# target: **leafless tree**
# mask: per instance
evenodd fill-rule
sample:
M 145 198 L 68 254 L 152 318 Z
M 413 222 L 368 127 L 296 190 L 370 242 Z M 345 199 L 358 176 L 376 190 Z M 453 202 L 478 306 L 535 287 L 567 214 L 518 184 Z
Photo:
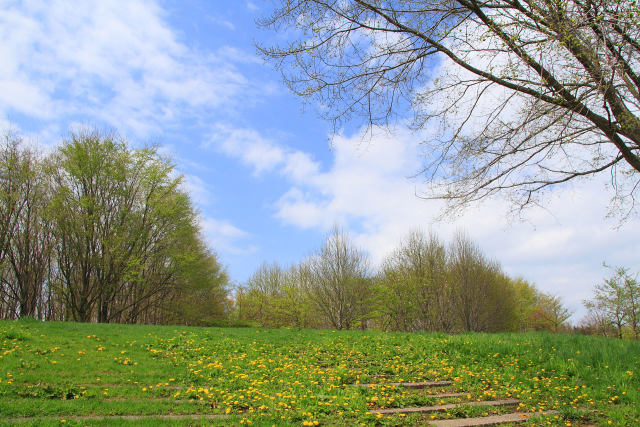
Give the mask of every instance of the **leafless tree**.
M 347 235 L 335 226 L 320 250 L 307 261 L 307 266 L 309 274 L 307 286 L 308 295 L 333 328 L 340 329 L 349 329 L 355 326 L 356 321 L 361 320 L 369 295 L 368 262 L 366 254 L 354 246 Z
M 634 211 L 634 203 L 640 177 L 640 9 L 637 0 L 281 0 L 272 15 L 259 23 L 275 29 L 295 29 L 286 33 L 295 39 L 283 46 L 259 46 L 260 51 L 279 66 L 290 89 L 301 96 L 320 100 L 323 114 L 338 125 L 355 115 L 364 116 L 369 125 L 385 124 L 412 105 L 417 129 L 426 129 L 433 119 L 441 119 L 437 134 L 426 141 L 430 155 L 423 172 L 432 184 L 424 196 L 445 198 L 453 209 L 500 192 L 509 196 L 517 209 L 530 205 L 556 185 L 602 173 L 610 173 L 613 193 L 612 209 L 624 217 Z

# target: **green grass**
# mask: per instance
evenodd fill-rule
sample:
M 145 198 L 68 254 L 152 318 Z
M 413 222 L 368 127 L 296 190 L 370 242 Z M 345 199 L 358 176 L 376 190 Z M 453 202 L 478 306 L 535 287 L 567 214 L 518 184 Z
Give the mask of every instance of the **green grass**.
M 424 391 L 384 385 L 373 389 L 350 386 L 354 383 L 412 382 L 450 379 L 454 384 L 429 391 L 468 392 L 472 400 L 521 399 L 520 411 L 560 410 L 562 415 L 531 420 L 527 425 L 574 425 L 587 424 L 640 425 L 640 343 L 592 337 L 543 334 L 464 334 L 460 335 L 381 333 L 377 332 L 203 328 L 166 326 L 88 324 L 24 321 L 0 321 L 0 424 L 46 424 L 113 425 L 114 418 L 99 419 L 107 415 L 228 414 L 230 419 L 118 419 L 117 424 L 154 425 L 222 425 L 250 423 L 254 425 L 299 425 L 317 423 L 321 425 L 422 425 L 431 418 L 448 418 L 510 412 L 515 408 L 463 407 L 438 414 L 377 417 L 369 409 L 428 405 L 469 401 L 468 397 L 435 398 Z

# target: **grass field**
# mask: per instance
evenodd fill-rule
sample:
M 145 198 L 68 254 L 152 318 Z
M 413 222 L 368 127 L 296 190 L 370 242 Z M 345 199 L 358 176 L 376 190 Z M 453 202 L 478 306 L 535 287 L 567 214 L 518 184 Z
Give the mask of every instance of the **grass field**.
M 460 335 L 292 330 L 239 329 L 63 323 L 44 323 L 32 321 L 0 321 L 0 423 L 94 425 L 133 424 L 232 425 L 250 423 L 254 425 L 422 425 L 434 419 L 489 415 L 495 412 L 559 410 L 559 414 L 533 418 L 524 425 L 640 425 L 640 343 L 581 336 L 542 334 L 464 334 Z M 421 406 L 468 401 L 496 400 L 514 398 L 521 402 L 517 408 L 465 406 L 431 414 L 401 414 L 385 416 L 368 412 L 372 409 Z M 422 390 L 384 384 L 388 383 L 451 380 L 451 385 Z M 463 392 L 463 396 L 433 397 L 442 392 Z M 209 418 L 192 418 L 176 416 L 209 414 Z M 381 384 L 374 387 L 357 387 L 357 383 Z

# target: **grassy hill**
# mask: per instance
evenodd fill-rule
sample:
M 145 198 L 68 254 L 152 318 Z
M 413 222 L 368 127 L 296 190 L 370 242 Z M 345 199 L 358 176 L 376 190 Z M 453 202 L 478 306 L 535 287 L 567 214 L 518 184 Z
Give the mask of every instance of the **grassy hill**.
M 560 412 L 528 421 L 529 425 L 640 425 L 640 343 L 581 336 L 542 334 L 416 334 L 351 331 L 279 330 L 40 322 L 32 321 L 0 321 L 0 424 L 132 424 L 230 425 L 249 423 L 253 425 L 422 425 L 429 420 L 490 415 L 518 411 L 542 411 L 555 409 Z M 381 415 L 369 411 L 377 409 L 411 407 L 503 399 L 519 399 L 518 407 L 463 406 L 431 413 Z M 405 387 L 388 383 L 435 381 L 448 379 L 453 383 L 425 389 Z M 373 387 L 353 386 L 357 384 L 378 384 Z

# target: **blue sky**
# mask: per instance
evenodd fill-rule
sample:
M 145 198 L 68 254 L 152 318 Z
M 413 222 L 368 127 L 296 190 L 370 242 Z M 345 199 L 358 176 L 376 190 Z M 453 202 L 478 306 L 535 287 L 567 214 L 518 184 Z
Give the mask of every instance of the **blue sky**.
M 447 242 L 456 230 L 465 230 L 490 256 L 498 260 L 508 274 L 532 281 L 541 290 L 558 295 L 581 316 L 581 300 L 590 296 L 592 286 L 608 274 L 601 262 L 639 270 L 640 222 L 636 216 L 622 224 L 606 217 L 610 195 L 603 180 L 595 179 L 559 188 L 547 198 L 545 208 L 529 210 L 522 221 L 507 218 L 508 203 L 498 197 L 475 206 L 455 218 L 437 221 L 442 204 L 414 197 L 422 184 L 419 178 L 410 178 L 420 169 L 421 137 L 398 125 L 392 132 L 380 128 L 364 140 L 356 123 L 329 143 L 331 125 L 318 118 L 314 104 L 305 106 L 281 84 L 279 74 L 257 56 L 253 41 L 276 42 L 285 36 L 256 28 L 254 20 L 269 12 L 270 1 L 157 1 L 147 0 L 110 1 L 0 1 L 0 130 L 12 129 L 42 147 L 53 147 L 74 128 L 87 125 L 116 130 L 135 146 L 153 143 L 174 159 L 202 216 L 202 229 L 211 247 L 218 252 L 234 281 L 242 284 L 263 261 L 276 261 L 287 266 L 317 249 L 329 227 L 337 223 L 349 231 L 355 242 L 369 252 L 374 266 L 412 229 L 432 230 Z

